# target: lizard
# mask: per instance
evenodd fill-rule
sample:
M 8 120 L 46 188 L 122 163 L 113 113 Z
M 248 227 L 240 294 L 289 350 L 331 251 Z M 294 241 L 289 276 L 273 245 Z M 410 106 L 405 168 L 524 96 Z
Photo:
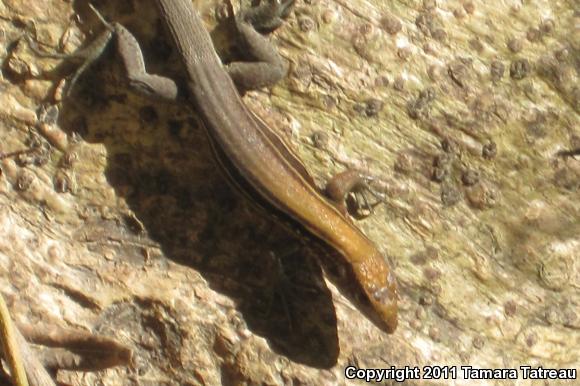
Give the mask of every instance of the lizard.
M 216 161 L 232 185 L 251 201 L 264 209 L 300 235 L 324 247 L 328 254 L 321 257 L 332 265 L 338 264 L 343 291 L 372 322 L 384 332 L 393 333 L 397 326 L 397 309 L 398 291 L 395 278 L 384 257 L 375 244 L 358 229 L 346 213 L 345 197 L 368 182 L 368 178 L 357 172 L 351 171 L 341 173 L 328 182 L 326 193 L 318 188 L 305 166 L 280 135 L 246 107 L 241 96 L 246 90 L 273 84 L 287 74 L 285 63 L 265 36 L 258 31 L 270 32 L 278 28 L 294 6 L 295 0 L 269 0 L 255 7 L 239 11 L 233 17 L 240 41 L 257 62 L 235 62 L 224 66 L 216 51 L 200 15 L 190 0 L 155 0 L 159 15 L 163 22 L 181 61 L 187 78 L 186 102 L 198 114 L 209 140 Z M 142 93 L 172 100 L 178 97 L 178 87 L 171 79 L 146 72 L 143 55 L 136 38 L 120 23 L 109 24 L 95 11 L 107 27 L 107 31 L 98 39 L 71 82 L 102 52 L 110 39 L 116 37 L 117 50 L 122 58 L 130 85 Z

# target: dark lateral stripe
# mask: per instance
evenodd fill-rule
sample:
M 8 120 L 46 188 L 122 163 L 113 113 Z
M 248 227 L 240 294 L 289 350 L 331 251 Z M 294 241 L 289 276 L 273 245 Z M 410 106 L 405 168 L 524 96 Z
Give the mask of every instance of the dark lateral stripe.
M 285 206 L 268 192 L 260 193 L 247 179 L 242 176 L 241 172 L 231 161 L 227 155 L 212 136 L 210 131 L 206 130 L 208 135 L 212 151 L 219 167 L 223 172 L 232 186 L 248 200 L 250 204 L 262 212 L 267 215 L 274 216 L 280 223 L 280 224 L 289 228 L 295 233 L 302 237 L 306 237 L 310 240 L 320 243 L 326 247 L 331 246 L 335 252 L 341 255 L 343 259 L 347 260 L 344 252 L 331 241 L 325 238 L 317 232 L 306 226 L 303 222 L 291 215 L 288 211 L 284 210 Z
M 197 102 L 198 111 L 204 111 L 200 115 L 205 130 L 209 137 L 212 144 L 215 158 L 237 188 L 246 193 L 249 199 L 256 202 L 282 219 L 289 219 L 294 224 L 299 224 L 299 229 L 303 228 L 316 237 L 346 256 L 341 246 L 337 245 L 333 235 L 324 235 L 319 228 L 308 219 L 303 217 L 296 213 L 283 201 L 266 188 L 258 178 L 253 178 L 251 172 L 244 163 L 233 163 L 229 155 L 232 146 L 237 144 L 222 143 L 219 134 L 223 132 L 232 133 L 237 131 L 235 125 L 241 124 L 250 125 L 272 158 L 272 162 L 278 162 L 287 173 L 288 183 L 295 184 L 302 187 L 310 196 L 311 200 L 315 200 L 340 219 L 361 237 L 366 238 L 359 230 L 348 223 L 336 206 L 323 197 L 297 156 L 292 151 L 278 134 L 257 118 L 245 105 L 238 94 L 232 81 L 225 72 L 215 72 L 213 68 L 202 67 L 203 73 L 200 77 L 200 83 L 195 87 L 191 86 Z M 236 116 L 242 112 L 246 117 Z M 301 164 L 296 169 L 293 164 Z M 217 125 L 225 125 L 225 127 L 214 127 Z M 213 90 L 208 94 L 204 90 Z M 269 165 L 262 166 L 267 170 Z M 287 181 L 279 181 L 281 185 Z M 242 146 L 251 146 L 246 143 Z
M 266 195 L 259 193 L 241 173 L 225 153 L 217 141 L 213 137 L 209 131 L 207 131 L 212 151 L 219 167 L 227 178 L 228 182 L 253 205 L 268 214 L 273 214 L 283 221 L 286 221 L 292 224 L 292 226 L 298 229 L 304 229 L 301 223 L 293 218 L 285 211 L 279 209 L 280 201 L 275 199 L 278 205 L 269 202 L 273 199 L 273 195 Z
M 283 138 L 276 133 L 256 114 L 252 112 L 251 115 L 257 123 L 259 129 L 269 140 L 272 144 L 292 166 L 312 188 L 318 189 L 312 177 L 298 157 L 294 152 L 287 144 Z
M 265 144 L 269 145 L 270 149 L 278 155 L 278 159 L 282 161 L 286 170 L 310 192 L 313 197 L 317 197 L 326 207 L 330 211 L 334 212 L 336 216 L 343 218 L 343 214 L 338 210 L 336 206 L 321 196 L 320 191 L 298 157 L 293 151 L 279 135 L 262 121 L 255 114 L 251 113 L 247 107 L 242 105 L 256 124 L 256 127 Z M 344 254 L 340 248 L 334 244 L 333 240 L 325 238 L 321 235 L 317 233 L 316 227 L 312 226 L 309 227 L 305 225 L 310 231 L 340 251 Z M 279 208 L 288 208 L 284 203 L 280 203 Z M 303 223 L 302 219 L 296 218 L 293 220 Z M 274 197 L 271 201 L 275 202 L 280 202 Z M 271 192 L 262 192 L 263 195 L 269 194 Z M 288 215 L 293 215 L 289 212 Z M 359 234 L 364 237 L 362 233 Z

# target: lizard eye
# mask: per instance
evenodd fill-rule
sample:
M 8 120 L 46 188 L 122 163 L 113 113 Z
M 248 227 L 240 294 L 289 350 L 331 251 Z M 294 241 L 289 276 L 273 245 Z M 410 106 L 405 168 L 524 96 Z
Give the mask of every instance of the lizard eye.
M 396 297 L 396 293 L 389 288 L 390 287 L 382 287 L 372 293 L 373 299 L 378 302 L 382 304 L 391 304 L 397 300 Z

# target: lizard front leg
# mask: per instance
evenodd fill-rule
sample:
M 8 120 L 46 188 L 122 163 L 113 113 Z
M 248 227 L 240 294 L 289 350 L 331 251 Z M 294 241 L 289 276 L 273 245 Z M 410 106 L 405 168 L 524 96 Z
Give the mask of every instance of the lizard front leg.
M 356 170 L 347 170 L 333 176 L 327 183 L 324 192 L 327 197 L 335 204 L 342 213 L 346 215 L 348 213 L 357 219 L 361 219 L 373 213 L 374 208 L 385 200 L 370 187 L 373 178 Z M 375 200 L 371 201 L 367 198 L 367 193 L 373 196 Z M 351 194 L 355 197 L 351 201 Z M 358 202 L 362 199 L 362 203 Z
M 238 45 L 243 49 L 245 54 L 255 61 L 251 62 L 233 62 L 226 66 L 228 73 L 241 92 L 271 86 L 287 74 L 287 64 L 267 38 L 259 32 L 271 32 L 278 28 L 288 16 L 294 5 L 296 0 L 269 0 L 259 6 L 240 11 L 234 18 L 239 37 Z M 373 208 L 384 200 L 369 187 L 372 178 L 354 170 L 348 170 L 332 177 L 328 182 L 324 191 L 325 195 L 345 214 L 349 213 L 354 217 L 358 219 L 365 217 L 373 212 Z M 372 203 L 368 198 L 367 193 L 371 194 L 375 199 Z M 348 199 L 351 193 L 355 196 L 355 200 Z

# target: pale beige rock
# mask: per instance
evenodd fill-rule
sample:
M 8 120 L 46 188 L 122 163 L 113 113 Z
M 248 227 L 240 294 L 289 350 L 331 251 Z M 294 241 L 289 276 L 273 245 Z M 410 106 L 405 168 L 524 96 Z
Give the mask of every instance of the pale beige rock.
M 348 384 L 343 369 L 349 364 L 371 368 L 432 365 L 519 369 L 519 365 L 578 368 L 580 355 L 580 160 L 554 157 L 558 151 L 580 146 L 578 14 L 574 1 L 333 1 L 298 2 L 297 13 L 273 37 L 291 63 L 289 77 L 270 91 L 250 93 L 245 98 L 249 106 L 286 135 L 319 183 L 350 166 L 372 173 L 388 202 L 358 224 L 389 258 L 401 288 L 399 328 L 392 336 L 378 331 L 332 284 L 327 291 L 314 264 L 301 260 L 286 262 L 287 275 L 296 286 L 286 286 L 268 252 L 288 243 L 285 231 L 241 205 L 214 167 L 206 138 L 187 109 L 134 96 L 122 82 L 122 70 L 110 54 L 88 70 L 70 97 L 61 100 L 58 123 L 36 127 L 38 107 L 60 99 L 60 60 L 37 58 L 18 37 L 33 22 L 45 51 L 71 51 L 103 26 L 85 9 L 73 9 L 70 2 L 9 0 L 0 3 L 0 26 L 3 62 L 19 59 L 3 69 L 0 87 L 0 154 L 9 156 L 0 163 L 0 288 L 16 321 L 46 320 L 111 336 L 134 349 L 135 365 L 87 373 L 59 372 L 59 380 L 75 385 L 105 385 Z M 167 51 L 152 2 L 110 1 L 101 11 L 110 19 L 122 22 L 142 40 L 150 70 L 177 76 L 181 74 L 176 57 L 164 58 Z M 211 26 L 215 2 L 195 2 Z M 29 148 L 38 145 L 24 156 L 9 155 Z M 70 23 L 75 12 L 85 24 Z M 477 180 L 464 177 L 467 171 L 477 172 Z M 506 384 L 487 380 L 479 384 Z M 408 384 L 429 384 L 424 379 Z

